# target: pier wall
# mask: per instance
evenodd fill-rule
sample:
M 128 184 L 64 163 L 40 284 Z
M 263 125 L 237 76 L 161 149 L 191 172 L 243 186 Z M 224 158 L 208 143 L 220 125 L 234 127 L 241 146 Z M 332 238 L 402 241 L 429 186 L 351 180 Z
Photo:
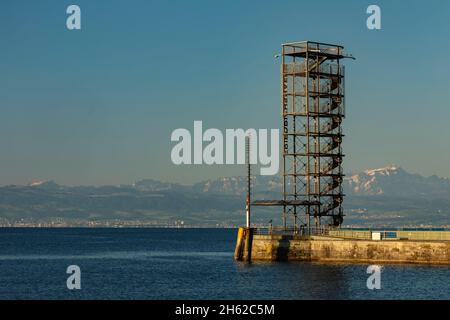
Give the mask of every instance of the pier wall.
M 251 260 L 290 261 L 358 262 L 367 263 L 409 263 L 450 265 L 450 241 L 431 241 L 409 240 L 384 240 L 380 241 L 370 240 L 342 239 L 330 237 L 314 237 L 302 239 L 297 239 L 291 236 L 275 235 L 253 235 L 251 242 L 250 254 Z

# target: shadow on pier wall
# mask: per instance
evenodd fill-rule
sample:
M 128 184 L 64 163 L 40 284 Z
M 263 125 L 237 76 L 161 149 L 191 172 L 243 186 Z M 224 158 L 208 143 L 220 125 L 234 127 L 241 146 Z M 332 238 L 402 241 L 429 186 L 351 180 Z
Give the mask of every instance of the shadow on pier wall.
M 278 245 L 275 251 L 275 256 L 274 258 L 278 261 L 287 261 L 289 257 L 290 247 L 290 239 L 284 238 L 280 240 L 279 239 Z

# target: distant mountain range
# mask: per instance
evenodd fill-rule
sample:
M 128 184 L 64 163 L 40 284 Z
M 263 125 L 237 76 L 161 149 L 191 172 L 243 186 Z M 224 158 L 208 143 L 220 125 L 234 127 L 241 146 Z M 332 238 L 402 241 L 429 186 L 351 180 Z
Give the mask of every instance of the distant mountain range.
M 12 185 L 0 187 L 0 219 L 15 220 L 19 219 L 42 220 L 58 218 L 63 219 L 96 220 L 108 219 L 147 220 L 164 222 L 182 219 L 188 223 L 199 225 L 214 225 L 219 223 L 238 224 L 242 222 L 247 181 L 245 177 L 226 177 L 213 180 L 209 180 L 186 186 L 180 184 L 163 182 L 151 179 L 142 180 L 130 185 L 92 187 L 94 186 L 79 186 L 73 187 L 60 185 L 52 181 L 35 181 L 26 186 L 16 186 Z M 366 170 L 364 172 L 348 174 L 344 180 L 346 223 L 361 224 L 450 224 L 450 179 L 434 176 L 426 177 L 408 172 L 397 166 L 393 165 L 382 168 Z M 281 179 L 277 176 L 258 176 L 252 178 L 252 186 L 253 198 L 279 199 L 281 195 Z M 279 216 L 278 209 L 258 209 L 261 213 L 255 217 L 256 221 L 267 221 L 270 216 Z
M 369 169 L 359 173 L 355 173 L 347 174 L 343 181 L 344 192 L 350 196 L 378 196 L 383 195 L 393 197 L 416 197 L 439 198 L 450 198 L 450 179 L 435 176 L 425 177 L 418 174 L 411 174 L 400 167 L 395 165 L 374 169 Z M 245 194 L 247 186 L 247 177 L 236 176 L 238 177 L 224 177 L 213 180 L 209 180 L 197 183 L 191 186 L 185 186 L 177 184 L 167 183 L 149 179 L 137 182 L 132 186 L 142 191 L 168 191 L 166 190 L 189 192 L 194 192 L 206 194 L 216 194 L 239 195 Z M 281 193 L 282 187 L 281 177 L 277 176 L 256 176 L 252 178 L 252 191 L 256 193 Z

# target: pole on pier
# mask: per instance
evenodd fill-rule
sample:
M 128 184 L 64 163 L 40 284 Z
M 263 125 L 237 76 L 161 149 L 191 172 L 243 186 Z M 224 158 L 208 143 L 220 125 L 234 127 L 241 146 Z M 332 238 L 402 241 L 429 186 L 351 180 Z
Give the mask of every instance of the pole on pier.
M 250 135 L 246 137 L 246 148 L 247 176 L 247 187 L 246 208 L 246 227 L 250 229 L 251 219 L 251 203 L 250 205 L 251 197 L 251 174 L 250 153 Z

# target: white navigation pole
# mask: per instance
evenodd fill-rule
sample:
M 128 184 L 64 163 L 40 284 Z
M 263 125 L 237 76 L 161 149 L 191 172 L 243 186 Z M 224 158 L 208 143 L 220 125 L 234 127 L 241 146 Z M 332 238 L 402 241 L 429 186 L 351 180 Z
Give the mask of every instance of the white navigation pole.
M 246 208 L 246 227 L 249 228 L 251 223 L 250 218 L 251 206 L 250 202 L 251 194 L 251 174 L 250 153 L 250 137 L 251 139 L 250 133 L 246 138 L 246 146 L 247 176 L 247 187 Z

